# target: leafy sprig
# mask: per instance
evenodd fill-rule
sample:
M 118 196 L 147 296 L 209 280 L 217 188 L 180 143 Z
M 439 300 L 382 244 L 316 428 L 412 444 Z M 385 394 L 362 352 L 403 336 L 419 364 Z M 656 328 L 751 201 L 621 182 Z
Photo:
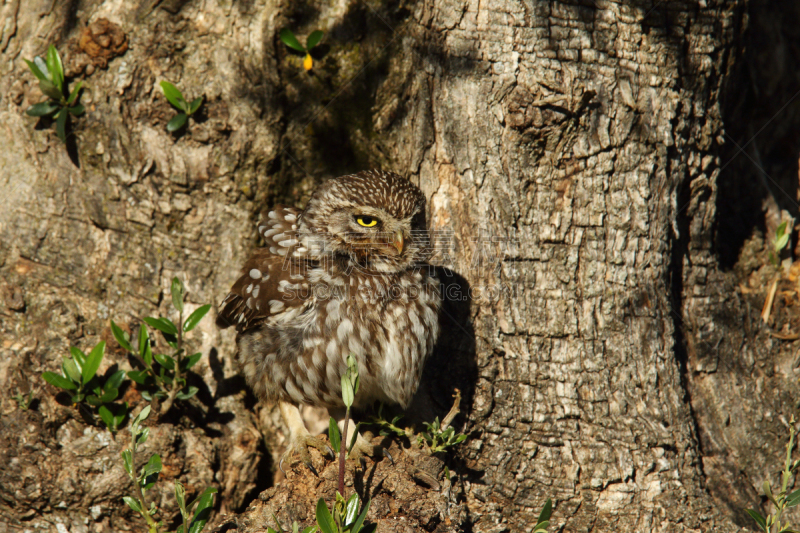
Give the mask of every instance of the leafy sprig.
M 134 497 L 126 496 L 122 498 L 132 510 L 144 518 L 148 527 L 148 533 L 160 533 L 163 527 L 163 521 L 156 521 L 155 516 L 158 510 L 154 502 L 148 503 L 146 494 L 155 484 L 162 469 L 162 461 L 158 454 L 151 455 L 148 461 L 137 473 L 135 469 L 136 455 L 139 445 L 145 444 L 150 434 L 150 428 L 141 426 L 143 421 L 147 419 L 151 411 L 149 404 L 135 417 L 131 425 L 131 442 L 129 448 L 121 453 L 125 470 L 135 487 Z M 181 483 L 175 480 L 175 495 L 181 512 L 182 524 L 177 528 L 177 533 L 200 533 L 206 524 L 214 502 L 214 495 L 218 490 L 212 487 L 208 488 L 197 498 L 187 505 L 185 489 Z
M 797 433 L 794 416 L 789 423 L 789 441 L 786 448 L 786 456 L 784 468 L 782 472 L 781 489 L 775 494 L 768 479 L 764 481 L 763 488 L 765 495 L 775 507 L 775 512 L 765 517 L 753 509 L 746 510 L 764 533 L 799 533 L 787 522 L 782 524 L 781 516 L 784 511 L 800 504 L 800 490 L 788 493 L 788 485 L 793 473 L 800 465 L 800 459 L 792 461 L 792 455 L 795 445 L 795 438 Z
M 291 30 L 287 28 L 283 28 L 279 35 L 282 42 L 288 47 L 296 51 L 304 54 L 303 66 L 306 71 L 312 70 L 313 64 L 313 59 L 310 53 L 312 49 L 316 47 L 324 36 L 324 34 L 320 29 L 313 32 L 307 37 L 306 46 L 302 45 Z
M 449 447 L 454 446 L 466 440 L 467 434 L 456 434 L 454 428 L 450 426 L 443 427 L 437 416 L 432 423 L 425 422 L 426 430 L 419 435 L 419 440 L 420 446 L 427 445 L 431 453 L 445 452 Z
M 143 370 L 128 371 L 129 378 L 143 387 L 142 396 L 150 402 L 154 397 L 163 401 L 160 410 L 161 415 L 165 414 L 172 406 L 176 400 L 188 400 L 198 392 L 198 387 L 187 385 L 186 377 L 189 371 L 201 358 L 201 352 L 186 356 L 184 346 L 184 334 L 193 330 L 212 307 L 207 304 L 198 308 L 183 320 L 185 290 L 181 281 L 175 276 L 171 283 L 170 289 L 173 305 L 178 313 L 180 327 L 166 317 L 145 317 L 138 334 L 137 350 L 135 350 L 129 335 L 111 320 L 112 333 L 120 346 L 132 353 L 136 353 L 144 366 Z M 153 353 L 148 330 L 145 324 L 161 332 L 168 346 L 173 349 L 172 355 Z
M 322 533 L 345 533 L 374 532 L 377 526 L 376 524 L 363 525 L 370 506 L 370 501 L 366 502 L 359 515 L 358 510 L 361 501 L 356 493 L 346 500 L 337 490 L 335 502 L 331 513 L 323 498 L 319 498 L 316 509 L 316 516 L 317 524 Z
M 125 373 L 122 369 L 104 377 L 99 377 L 97 373 L 105 353 L 105 341 L 100 341 L 87 355 L 77 347 L 70 347 L 71 357 L 62 359 L 61 374 L 49 371 L 42 373 L 42 378 L 49 383 L 66 391 L 71 395 L 71 403 L 83 406 L 94 419 L 93 409 L 95 409 L 100 418 L 110 431 L 116 432 L 124 421 L 127 415 L 128 405 L 126 401 L 121 404 L 113 403 L 119 395 L 119 389 L 125 378 Z
M 33 61 L 25 60 L 30 70 L 39 81 L 40 91 L 50 99 L 30 106 L 26 111 L 28 115 L 36 117 L 54 117 L 56 122 L 56 131 L 59 138 L 62 142 L 66 142 L 67 134 L 67 123 L 69 115 L 80 116 L 84 111 L 84 106 L 76 103 L 80 91 L 82 87 L 82 81 L 78 81 L 71 92 L 67 92 L 62 60 L 56 48 L 52 44 L 47 48 L 46 59 L 36 56 Z
M 167 131 L 172 132 L 177 131 L 187 123 L 189 117 L 193 115 L 199 108 L 203 101 L 203 96 L 199 97 L 189 102 L 185 99 L 181 91 L 174 85 L 167 81 L 161 81 L 160 85 L 167 100 L 180 112 L 167 123 Z

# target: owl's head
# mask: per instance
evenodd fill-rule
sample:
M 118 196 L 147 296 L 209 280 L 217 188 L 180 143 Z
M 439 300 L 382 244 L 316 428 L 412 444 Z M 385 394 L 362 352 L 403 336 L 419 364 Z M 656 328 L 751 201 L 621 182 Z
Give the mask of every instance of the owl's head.
M 298 232 L 301 245 L 315 260 L 326 256 L 341 256 L 367 270 L 388 273 L 402 271 L 426 260 L 430 255 L 430 241 L 425 218 L 425 199 L 418 187 L 393 172 L 367 171 L 328 180 L 314 192 L 299 220 Z

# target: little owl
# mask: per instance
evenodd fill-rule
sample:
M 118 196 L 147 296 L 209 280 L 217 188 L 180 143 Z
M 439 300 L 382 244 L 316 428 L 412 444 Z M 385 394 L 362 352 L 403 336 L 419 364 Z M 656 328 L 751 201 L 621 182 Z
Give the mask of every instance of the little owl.
M 439 332 L 438 316 L 441 304 L 439 282 L 429 274 L 430 241 L 425 222 L 425 199 L 419 188 L 392 172 L 369 171 L 328 180 L 315 191 L 304 210 L 277 205 L 260 220 L 258 230 L 266 244 L 245 263 L 242 273 L 221 305 L 217 325 L 222 328 L 233 326 L 237 329 L 238 360 L 247 381 L 260 400 L 277 401 L 290 434 L 290 445 L 284 457 L 296 453 L 309 466 L 309 445 L 325 451 L 328 446 L 308 433 L 297 407 L 302 403 L 326 407 L 342 428 L 345 410 L 341 395 L 341 377 L 346 370 L 348 354 L 354 354 L 361 380 L 354 407 L 366 407 L 377 401 L 408 407 L 417 389 L 425 360 L 430 356 Z M 358 436 L 357 451 L 370 453 L 368 443 Z

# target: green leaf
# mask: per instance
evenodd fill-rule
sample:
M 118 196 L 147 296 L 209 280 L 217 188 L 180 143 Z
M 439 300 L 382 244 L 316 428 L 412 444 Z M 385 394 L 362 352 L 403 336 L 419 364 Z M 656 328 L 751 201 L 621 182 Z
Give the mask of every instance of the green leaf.
M 548 498 L 538 518 L 537 523 L 541 523 L 549 520 L 551 515 L 552 509 L 552 499 Z
M 370 506 L 371 500 L 368 500 L 361 513 L 353 525 L 351 529 L 351 533 L 357 533 L 361 530 L 363 523 L 365 519 Z
M 354 388 L 352 382 L 351 382 L 349 373 L 346 372 L 341 378 L 342 399 L 346 407 L 351 407 L 353 403 L 354 399 Z
M 351 497 L 347 500 L 345 508 L 344 525 L 348 526 L 353 523 L 356 518 L 358 511 L 359 502 L 358 495 L 354 493 Z
M 191 115 L 195 113 L 199 108 L 203 101 L 203 97 L 198 97 L 190 103 L 188 114 Z
M 150 432 L 150 428 L 146 428 L 148 427 L 142 429 L 140 433 L 137 436 L 137 444 L 142 444 L 146 443 L 146 442 L 149 437 Z
M 292 31 L 287 28 L 281 30 L 279 35 L 282 42 L 287 46 L 297 51 L 302 52 L 306 51 L 304 47 L 300 43 L 295 36 Z
M 77 384 L 81 384 L 81 370 L 78 368 L 77 363 L 74 359 L 70 358 L 62 358 L 62 371 L 64 376 L 70 379 Z
M 182 514 L 184 518 L 188 520 L 188 514 L 186 506 L 185 495 L 185 488 L 180 482 L 176 480 L 175 483 L 175 496 Z
M 77 98 L 78 94 L 81 89 L 83 84 L 83 80 L 79 80 L 75 85 L 75 86 L 69 95 L 67 102 L 68 105 L 72 105 Z
M 46 63 L 51 76 L 51 80 L 56 87 L 63 93 L 64 74 L 62 61 L 58 52 L 54 45 L 51 44 L 48 48 L 46 55 Z
M 194 386 L 189 386 L 187 390 L 179 393 L 175 396 L 179 400 L 187 400 L 193 397 L 198 391 L 198 387 Z
M 213 495 L 217 492 L 216 488 L 211 487 L 206 489 L 200 497 L 191 523 L 189 529 L 189 533 L 200 533 L 207 522 L 213 505 Z
M 147 379 L 149 375 L 147 370 L 142 370 L 140 371 L 129 371 L 127 374 L 130 379 L 140 385 L 145 385 Z
M 323 533 L 337 533 L 337 528 L 332 516 L 331 515 L 323 498 L 319 498 L 316 509 L 316 519 L 320 528 Z
M 119 370 L 111 375 L 106 381 L 104 388 L 113 388 L 118 389 L 122 383 L 126 375 L 125 371 Z
M 173 305 L 175 309 L 182 313 L 184 308 L 183 302 L 184 290 L 184 286 L 180 280 L 177 276 L 172 278 L 170 289 L 172 300 Z
M 180 90 L 168 81 L 161 81 L 160 85 L 165 96 L 172 105 L 180 110 L 184 110 L 186 102 Z
M 146 465 L 142 469 L 142 480 L 143 478 L 142 486 L 147 489 L 151 488 L 157 480 L 158 474 L 162 469 L 161 457 L 157 454 L 153 454 Z
M 116 388 L 109 387 L 105 385 L 103 394 L 99 398 L 100 403 L 110 403 L 118 397 L 118 389 Z
M 190 315 L 183 324 L 183 328 L 184 332 L 188 332 L 195 328 L 197 325 L 208 312 L 212 306 L 209 303 L 198 308 L 193 312 Z
M 70 347 L 70 352 L 77 366 L 78 370 L 82 369 L 85 363 L 86 359 L 86 355 L 78 348 L 73 346 L 74 347 Z
M 307 39 L 306 46 L 306 50 L 310 51 L 320 42 L 324 34 L 321 30 L 316 30 L 309 35 Z
M 800 503 L 800 489 L 789 494 L 786 498 L 786 507 L 788 508 L 796 506 Z
M 31 71 L 37 79 L 41 81 L 44 80 L 48 80 L 48 76 L 45 71 L 41 70 L 39 66 L 35 63 L 26 59 L 24 60 Z
M 161 463 L 161 456 L 156 453 L 150 456 L 150 459 L 144 467 L 144 477 L 150 476 L 154 474 L 158 474 L 164 466 Z
M 762 530 L 766 532 L 767 531 L 766 522 L 765 518 L 757 511 L 750 509 L 746 510 L 750 515 L 757 523 Z
M 182 360 L 182 364 L 184 369 L 189 369 L 195 365 L 202 357 L 202 353 L 198 352 Z
M 140 504 L 139 501 L 133 498 L 128 496 L 124 496 L 123 499 L 128 505 L 131 509 L 135 511 L 135 512 L 142 513 L 142 509 Z
M 147 419 L 151 411 L 151 405 L 146 405 L 135 418 L 134 421 L 134 425 L 138 425 L 143 421 Z
M 54 84 L 50 81 L 45 79 L 46 80 L 40 80 L 39 83 L 40 90 L 46 95 L 57 102 L 60 102 L 63 96 L 63 95 Z
M 59 138 L 62 142 L 66 142 L 66 125 L 68 116 L 68 112 L 67 108 L 62 108 L 56 115 L 56 128 L 57 134 Z
M 85 108 L 82 104 L 78 104 L 78 105 L 71 107 L 68 108 L 69 113 L 70 113 L 75 116 L 79 116 L 83 114 L 85 110 Z
M 546 532 L 546 531 L 549 526 L 549 521 L 546 521 L 539 523 L 535 526 L 534 533 Z
M 178 130 L 186 124 L 188 117 L 185 113 L 178 113 L 169 121 L 167 125 L 167 129 L 170 133 Z
M 82 369 L 82 383 L 85 385 L 94 377 L 101 363 L 104 356 L 105 346 L 105 341 L 100 341 L 92 350 L 87 357 Z
M 121 452 L 121 456 L 123 460 L 124 467 L 126 471 L 131 476 L 133 471 L 132 466 L 132 454 L 130 450 L 127 449 Z
M 118 428 L 123 422 L 127 414 L 128 410 L 128 403 L 124 402 L 116 407 L 116 412 L 114 418 L 115 428 Z
M 318 528 L 317 526 L 309 526 L 302 531 L 302 533 L 315 533 Z
M 45 372 L 41 375 L 43 379 L 52 385 L 67 390 L 74 390 L 79 389 L 77 385 L 65 377 L 61 375 L 57 374 L 53 372 Z
M 110 431 L 115 431 L 114 417 L 110 410 L 105 405 L 101 405 L 98 409 L 98 412 L 102 420 L 106 426 Z
M 341 437 L 339 429 L 337 424 L 333 417 L 329 417 L 329 439 L 332 447 L 337 454 L 339 454 L 340 450 Z
M 56 112 L 61 107 L 55 103 L 51 101 L 47 101 L 41 103 L 35 104 L 31 106 L 25 111 L 27 115 L 37 117 L 48 116 Z
M 350 444 L 348 446 L 347 451 L 348 455 L 351 452 L 357 441 L 357 439 L 362 422 L 358 422 L 356 425 L 352 435 L 350 438 L 351 438 Z
M 175 367 L 175 362 L 173 358 L 167 355 L 161 354 L 155 354 L 155 359 L 159 364 L 167 369 L 171 370 Z
M 178 332 L 176 327 L 168 318 L 163 318 L 145 317 L 144 321 L 153 328 L 158 330 L 169 335 L 176 336 Z

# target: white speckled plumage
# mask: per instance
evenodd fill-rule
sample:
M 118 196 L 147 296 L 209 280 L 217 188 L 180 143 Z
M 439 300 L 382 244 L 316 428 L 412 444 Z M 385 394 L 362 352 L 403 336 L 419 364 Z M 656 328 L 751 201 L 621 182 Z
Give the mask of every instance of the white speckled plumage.
M 367 405 L 377 400 L 407 406 L 416 391 L 425 361 L 432 351 L 439 332 L 438 318 L 441 297 L 438 281 L 427 274 L 428 240 L 425 222 L 425 199 L 417 187 L 394 173 L 370 171 L 328 180 L 314 192 L 304 211 L 279 205 L 270 210 L 257 226 L 266 244 L 244 265 L 243 273 L 221 305 L 218 326 L 236 326 L 240 365 L 249 384 L 261 399 L 333 407 L 341 406 L 340 382 L 348 353 L 353 353 L 359 366 L 360 388 L 356 405 Z M 374 230 L 359 226 L 353 219 L 363 215 L 378 220 Z M 387 234 L 396 241 L 386 241 Z

